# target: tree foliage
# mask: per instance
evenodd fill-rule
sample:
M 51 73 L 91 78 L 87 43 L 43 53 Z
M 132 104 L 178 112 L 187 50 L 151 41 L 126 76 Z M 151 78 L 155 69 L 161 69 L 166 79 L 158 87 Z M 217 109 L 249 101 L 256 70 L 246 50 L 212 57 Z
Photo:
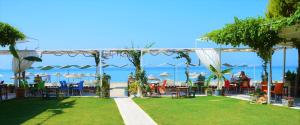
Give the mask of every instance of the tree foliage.
M 297 6 L 299 5 L 300 0 L 269 0 L 269 3 L 267 8 L 266 17 L 269 18 L 288 17 L 289 17 L 297 10 Z
M 221 89 L 223 84 L 222 84 L 223 82 L 221 81 L 226 79 L 224 75 L 230 73 L 232 70 L 232 68 L 226 69 L 222 71 L 218 71 L 216 68 L 211 65 L 209 65 L 209 69 L 211 72 L 211 74 L 208 78 L 206 82 L 207 86 L 208 86 L 211 80 L 214 79 L 214 80 L 217 79 L 218 81 L 217 85 L 217 89 L 221 90 L 219 89 Z
M 189 76 L 189 67 L 191 64 L 191 59 L 188 52 L 179 51 L 177 52 L 178 56 L 174 57 L 177 59 L 181 59 L 182 58 L 186 60 L 185 65 L 186 63 L 185 71 L 186 79 L 186 83 L 188 83 L 190 79 Z
M 224 28 L 217 30 L 211 32 L 206 34 L 205 37 L 219 44 L 231 45 L 235 47 L 237 47 L 241 45 L 248 46 L 256 51 L 257 51 L 257 55 L 263 59 L 264 61 L 269 62 L 270 60 L 271 55 L 272 47 L 279 43 L 279 42 L 283 40 L 277 35 L 279 31 L 271 29 L 271 24 L 265 19 L 261 17 L 257 18 L 253 18 L 239 19 L 235 17 L 234 23 L 232 24 L 227 24 Z
M 139 50 L 135 49 L 134 45 L 132 42 L 132 47 L 128 50 L 122 50 L 118 51 L 118 53 L 122 53 L 126 55 L 128 59 L 135 67 L 135 76 L 137 81 L 142 79 L 144 79 L 140 77 L 142 76 L 141 73 L 142 75 L 141 68 L 141 58 L 142 54 L 141 50 Z M 143 48 L 149 49 L 147 48 L 151 48 L 154 44 L 155 43 L 151 43 L 147 45 Z
M 241 45 L 248 46 L 256 51 L 258 56 L 262 58 L 264 61 L 269 62 L 271 57 L 272 53 L 270 52 L 273 47 L 278 44 L 287 41 L 283 38 L 280 38 L 279 35 L 280 30 L 284 27 L 294 25 L 300 23 L 300 9 L 298 9 L 292 16 L 288 17 L 277 18 L 267 19 L 261 17 L 255 18 L 251 17 L 244 19 L 239 19 L 235 17 L 234 19 L 234 23 L 225 25 L 225 27 L 221 29 L 212 31 L 203 36 L 219 44 L 231 45 L 237 47 Z
M 0 46 L 4 47 L 8 45 L 15 45 L 15 44 L 17 40 L 21 40 L 25 39 L 25 35 L 17 29 L 6 23 L 0 22 Z

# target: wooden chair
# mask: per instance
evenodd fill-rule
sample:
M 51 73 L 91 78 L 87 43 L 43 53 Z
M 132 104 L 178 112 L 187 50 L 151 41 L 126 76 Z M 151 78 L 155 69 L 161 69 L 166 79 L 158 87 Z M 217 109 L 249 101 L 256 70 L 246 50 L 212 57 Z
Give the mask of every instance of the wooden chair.
M 247 90 L 247 93 L 249 93 L 250 89 L 250 78 L 249 80 L 243 81 L 240 87 L 240 91 L 243 92 L 245 91 L 243 90 Z
M 158 86 L 159 93 L 162 94 L 166 94 L 166 92 L 167 80 L 163 80 L 163 82 L 161 86 Z
M 225 83 L 224 86 L 225 94 L 229 94 L 233 92 L 233 91 L 237 91 L 236 88 L 238 87 L 230 85 L 230 81 L 229 80 L 225 80 L 224 83 Z
M 8 98 L 8 88 L 6 84 L 4 84 L 4 81 L 1 81 L 0 84 L 0 102 L 2 99 L 3 93 L 5 96 L 6 101 Z
M 284 83 L 276 83 L 275 86 L 274 90 L 271 91 L 271 94 L 274 94 L 275 98 L 275 101 L 280 101 L 282 98 L 283 91 Z
M 268 85 L 267 87 L 268 82 L 267 81 L 263 81 L 262 83 L 261 81 L 261 91 L 267 93 L 268 89 Z

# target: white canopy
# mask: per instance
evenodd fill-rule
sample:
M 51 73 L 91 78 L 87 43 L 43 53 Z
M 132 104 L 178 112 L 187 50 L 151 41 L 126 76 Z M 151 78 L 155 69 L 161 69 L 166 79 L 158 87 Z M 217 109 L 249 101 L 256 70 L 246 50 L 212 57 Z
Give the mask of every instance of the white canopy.
M 12 69 L 14 72 L 15 73 L 22 72 L 31 67 L 31 65 L 35 62 L 25 60 L 22 58 L 30 56 L 35 56 L 39 57 L 39 54 L 35 51 L 19 51 L 18 54 L 21 60 L 20 69 L 19 68 L 19 60 L 15 58 L 13 58 L 12 65 Z

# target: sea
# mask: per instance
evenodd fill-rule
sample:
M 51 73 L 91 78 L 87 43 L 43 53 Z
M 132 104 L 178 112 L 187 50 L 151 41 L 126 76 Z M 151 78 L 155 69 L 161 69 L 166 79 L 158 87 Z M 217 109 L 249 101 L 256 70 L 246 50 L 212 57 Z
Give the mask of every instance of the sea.
M 72 69 L 57 69 L 49 70 L 45 71 L 37 69 L 28 69 L 26 74 L 49 74 L 51 77 L 51 82 L 57 82 L 60 80 L 71 80 L 75 81 L 84 80 L 92 80 L 96 79 L 90 74 L 95 74 L 96 68 L 82 69 L 70 68 Z M 176 82 L 181 81 L 185 81 L 186 77 L 185 76 L 185 67 L 143 67 L 149 77 L 150 75 L 159 79 L 167 79 L 176 80 Z M 103 68 L 103 72 L 111 76 L 111 82 L 127 82 L 128 77 L 131 72 L 134 73 L 134 68 L 132 67 L 121 68 L 113 67 L 109 67 L 107 68 Z M 257 67 L 239 67 L 233 68 L 232 73 L 224 76 L 230 78 L 232 74 L 237 74 L 241 71 L 245 71 L 246 75 L 252 80 L 257 81 L 261 81 L 261 76 L 263 72 L 263 68 L 261 66 Z M 6 69 L 0 69 L 0 80 L 4 80 L 6 83 L 11 84 L 15 81 L 12 78 L 13 74 L 12 70 Z M 282 81 L 283 71 L 283 66 L 274 66 L 272 69 L 273 74 L 272 75 L 274 81 Z M 202 66 L 195 67 L 190 67 L 189 69 L 190 73 L 195 74 L 204 74 L 207 78 L 210 74 L 209 70 Z M 65 78 L 63 74 L 87 74 L 83 77 L 79 78 Z M 296 66 L 287 66 L 286 71 L 290 70 L 291 71 L 296 71 Z M 34 75 L 29 75 L 29 80 L 28 78 L 29 83 L 34 81 L 33 80 Z M 166 73 L 170 75 L 167 76 L 161 76 L 162 73 Z M 55 74 L 59 73 L 63 76 L 55 76 Z M 197 79 L 194 77 L 190 78 L 195 81 Z M 222 69 L 227 69 L 227 67 L 222 67 Z

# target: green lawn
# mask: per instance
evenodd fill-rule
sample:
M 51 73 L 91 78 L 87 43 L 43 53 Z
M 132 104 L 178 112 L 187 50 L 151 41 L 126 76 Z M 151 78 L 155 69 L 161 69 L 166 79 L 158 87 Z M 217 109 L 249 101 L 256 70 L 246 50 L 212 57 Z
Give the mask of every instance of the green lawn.
M 68 124 L 73 125 L 90 125 L 94 124 L 99 125 L 117 125 L 124 124 L 117 107 L 113 99 L 86 98 L 68 98 L 60 100 L 54 99 L 43 100 L 39 98 L 30 98 L 32 99 L 16 100 L 12 100 L 0 102 L 0 125 L 11 125 L 25 124 L 32 125 L 39 124 L 62 125 Z
M 289 108 L 267 105 L 249 104 L 249 102 L 225 97 L 219 97 L 210 96 L 206 97 L 201 97 L 186 99 L 157 98 L 135 99 L 134 100 L 137 104 L 149 114 L 158 124 L 163 125 L 216 125 L 300 125 L 300 110 L 290 109 Z

